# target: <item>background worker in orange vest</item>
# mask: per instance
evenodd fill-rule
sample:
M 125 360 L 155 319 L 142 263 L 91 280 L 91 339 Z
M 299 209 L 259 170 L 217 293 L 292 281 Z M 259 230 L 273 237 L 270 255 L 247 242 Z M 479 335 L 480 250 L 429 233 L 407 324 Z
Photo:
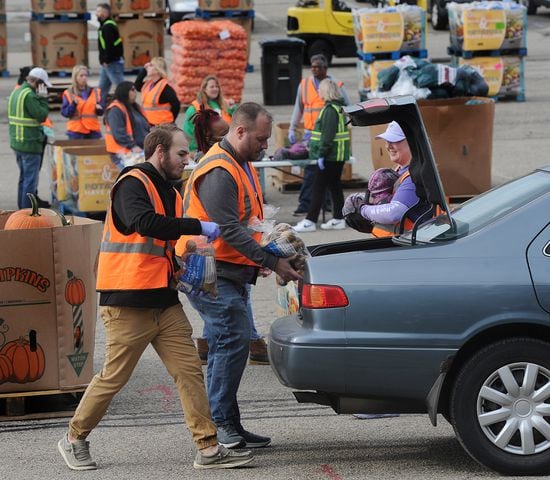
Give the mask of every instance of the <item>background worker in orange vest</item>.
M 201 365 L 192 338 L 192 328 L 179 300 L 175 276 L 179 268 L 174 252 L 175 241 L 182 235 L 206 235 L 212 242 L 220 232 L 216 224 L 183 217 L 182 198 L 171 182 L 181 177 L 188 158 L 188 144 L 183 132 L 173 124 L 166 124 L 154 129 L 145 140 L 146 162 L 123 170 L 111 191 L 111 199 L 99 255 L 97 286 L 101 318 L 105 324 L 107 352 L 102 370 L 92 379 L 69 425 L 69 430 L 58 443 L 58 449 L 69 468 L 76 470 L 93 470 L 98 466 L 91 456 L 86 438 L 101 420 L 114 396 L 126 384 L 145 349 L 152 344 L 175 382 L 180 398 L 185 420 L 198 450 L 194 464 L 196 469 L 229 468 L 249 463 L 253 458 L 250 452 L 232 452 L 218 445 L 215 426 L 211 419 Z
M 115 90 L 114 98 L 107 108 L 104 119 L 106 129 L 105 133 L 106 149 L 110 154 L 112 160 L 121 170 L 124 166 L 124 159 L 131 154 L 141 154 L 143 151 L 144 139 L 150 129 L 149 123 L 143 114 L 137 101 L 137 92 L 132 82 L 126 81 L 122 81 Z
M 141 93 L 141 99 L 142 109 L 144 114 L 151 125 L 158 125 L 162 123 L 170 123 L 174 122 L 180 111 L 180 102 L 175 91 L 169 84 L 167 78 L 167 65 L 164 57 L 154 57 L 143 68 L 138 75 L 134 83 L 137 91 Z
M 199 110 L 201 106 L 214 110 L 229 124 L 234 111 L 238 107 L 232 99 L 225 99 L 221 86 L 217 77 L 213 75 L 208 75 L 203 80 L 199 91 L 197 95 L 197 99 L 193 101 L 186 111 L 183 129 L 187 136 L 190 143 L 190 151 L 193 152 L 197 150 L 194 133 L 195 126 L 192 119 L 195 113 Z
M 237 396 L 240 383 L 248 359 L 250 339 L 250 325 L 247 312 L 247 284 L 254 284 L 262 268 L 277 272 L 285 281 L 302 279 L 300 275 L 293 269 L 289 258 L 279 258 L 261 249 L 261 232 L 251 232 L 247 227 L 249 220 L 255 217 L 261 220 L 263 216 L 263 198 L 258 177 L 251 163 L 259 158 L 261 151 L 267 148 L 272 129 L 272 117 L 263 106 L 251 102 L 242 104 L 234 113 L 228 134 L 211 148 L 196 166 L 187 183 L 184 196 L 184 208 L 186 215 L 203 220 L 213 221 L 220 225 L 222 235 L 212 243 L 215 250 L 218 291 L 218 299 L 188 295 L 188 299 L 204 321 L 208 347 L 207 388 L 212 417 L 218 428 L 218 441 L 227 448 L 258 448 L 267 446 L 272 439 L 247 431 L 242 425 Z M 181 241 L 175 247 L 181 251 Z
M 101 95 L 98 88 L 93 88 L 88 85 L 89 71 L 85 65 L 76 65 L 72 71 L 72 86 L 63 92 L 63 98 L 61 110 L 61 114 L 68 119 L 67 124 L 67 135 L 69 139 L 97 139 L 102 137 L 100 123 L 98 116 L 103 115 L 103 108 L 101 105 Z
M 318 116 L 325 104 L 324 100 L 319 96 L 319 86 L 321 81 L 327 77 L 335 81 L 340 89 L 342 96 L 344 105 L 349 105 L 350 101 L 342 82 L 338 82 L 328 74 L 328 62 L 324 55 L 318 54 L 312 56 L 310 60 L 312 75 L 302 80 L 297 91 L 295 104 L 290 123 L 288 135 L 288 139 L 291 145 L 296 143 L 296 131 L 301 121 L 303 121 L 304 127 L 304 133 L 302 141 L 308 143 L 313 129 Z M 306 215 L 309 209 L 312 195 L 313 182 L 317 168 L 316 165 L 309 165 L 304 168 L 304 176 L 299 195 L 298 206 L 294 212 L 294 216 Z

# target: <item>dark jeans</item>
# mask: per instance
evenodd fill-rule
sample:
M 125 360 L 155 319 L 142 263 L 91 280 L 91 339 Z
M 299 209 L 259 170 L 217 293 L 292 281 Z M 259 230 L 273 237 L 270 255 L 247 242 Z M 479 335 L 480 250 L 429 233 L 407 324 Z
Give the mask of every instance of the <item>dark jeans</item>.
M 87 134 L 76 132 L 66 131 L 67 135 L 69 139 L 73 140 L 88 139 L 98 139 L 102 138 L 102 136 L 101 132 L 91 132 Z
M 344 165 L 344 162 L 325 161 L 325 168 L 322 170 L 315 166 L 316 170 L 312 187 L 312 199 L 306 218 L 316 224 L 324 200 L 328 188 L 332 197 L 332 204 L 333 218 L 338 219 L 343 219 L 342 211 L 344 200 L 342 187 L 340 179 Z
M 31 207 L 31 202 L 26 193 L 31 193 L 36 194 L 42 157 L 42 153 L 31 153 L 15 151 L 17 164 L 19 168 L 20 174 L 18 184 L 18 188 L 17 201 L 19 209 Z
M 304 168 L 303 182 L 300 189 L 298 202 L 298 206 L 297 210 L 303 212 L 307 212 L 309 211 L 312 198 L 314 178 L 315 178 L 315 174 L 318 169 L 317 165 L 309 165 Z M 324 210 L 331 210 L 330 199 L 327 193 L 325 199 Z

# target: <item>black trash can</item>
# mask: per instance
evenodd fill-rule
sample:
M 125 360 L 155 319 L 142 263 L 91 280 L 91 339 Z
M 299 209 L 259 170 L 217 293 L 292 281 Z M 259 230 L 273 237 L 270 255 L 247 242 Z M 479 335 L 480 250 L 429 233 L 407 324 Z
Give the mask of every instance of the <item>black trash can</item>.
M 305 43 L 302 39 L 288 37 L 279 39 L 263 40 L 259 42 L 262 48 L 261 68 L 263 97 L 265 105 L 294 105 L 296 93 L 302 77 L 302 72 L 303 52 L 305 47 Z

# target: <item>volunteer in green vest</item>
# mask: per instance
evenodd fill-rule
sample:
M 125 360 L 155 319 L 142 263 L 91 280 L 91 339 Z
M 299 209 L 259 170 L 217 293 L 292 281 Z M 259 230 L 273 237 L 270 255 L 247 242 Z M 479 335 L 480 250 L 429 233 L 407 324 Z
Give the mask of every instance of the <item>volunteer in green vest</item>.
M 99 3 L 96 10 L 96 15 L 100 24 L 98 31 L 98 40 L 99 62 L 101 66 L 99 82 L 99 88 L 101 92 L 101 104 L 105 108 L 105 101 L 112 85 L 114 88 L 124 80 L 124 69 L 123 46 L 117 25 L 111 17 L 111 6 L 107 3 Z
M 340 179 L 345 161 L 349 160 L 350 152 L 350 134 L 346 124 L 342 109 L 343 101 L 341 90 L 333 80 L 326 78 L 319 84 L 319 95 L 326 102 L 314 125 L 309 144 L 310 158 L 318 159 L 313 185 L 312 200 L 306 218 L 298 223 L 294 228 L 298 232 L 312 232 L 316 230 L 316 224 L 327 190 L 329 188 L 332 198 L 333 219 L 320 225 L 323 230 L 341 230 L 345 228 L 345 221 L 342 214 L 342 209 L 344 202 L 342 187 Z
M 51 87 L 47 72 L 41 68 L 32 68 L 25 82 L 11 93 L 8 102 L 8 116 L 10 144 L 16 155 L 17 162 L 20 172 L 17 202 L 19 209 L 31 207 L 27 193 L 36 194 L 39 177 L 44 139 L 44 134 L 41 124 L 46 120 L 49 112 L 47 98 L 48 94 L 47 87 Z

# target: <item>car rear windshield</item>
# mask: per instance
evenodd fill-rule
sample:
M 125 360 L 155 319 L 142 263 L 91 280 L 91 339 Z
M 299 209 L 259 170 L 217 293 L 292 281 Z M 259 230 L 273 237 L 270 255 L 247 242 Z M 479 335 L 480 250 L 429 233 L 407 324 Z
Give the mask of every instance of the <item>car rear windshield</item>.
M 418 228 L 416 238 L 418 243 L 449 241 L 473 233 L 478 230 L 527 204 L 537 198 L 550 192 L 550 171 L 537 171 L 528 175 L 512 181 L 471 199 L 452 211 L 452 218 L 457 228 L 451 228 L 450 221 L 446 214 L 441 215 Z M 399 243 L 403 242 L 409 243 L 412 235 L 408 232 L 399 237 Z

